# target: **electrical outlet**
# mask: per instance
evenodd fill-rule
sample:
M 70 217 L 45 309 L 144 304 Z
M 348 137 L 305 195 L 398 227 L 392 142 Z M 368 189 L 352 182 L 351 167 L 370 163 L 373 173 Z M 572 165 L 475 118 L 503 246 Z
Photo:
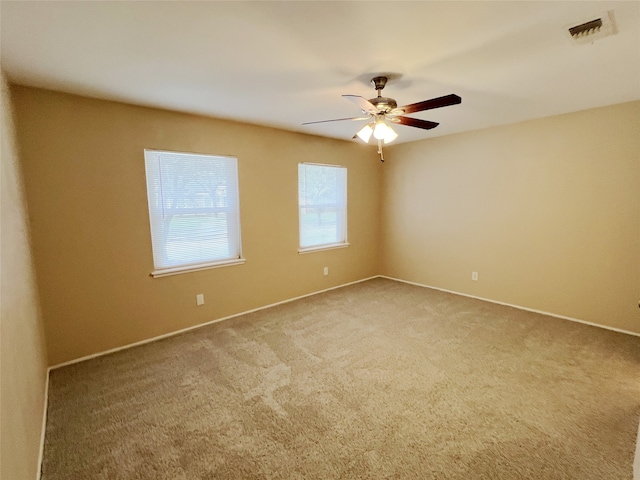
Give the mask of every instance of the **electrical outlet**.
M 204 295 L 202 294 L 197 294 L 196 296 L 196 300 L 197 306 L 200 306 L 204 304 Z
M 323 272 L 326 277 L 329 273 L 329 271 L 328 267 L 324 267 L 324 271 Z
M 472 272 L 471 280 L 472 279 L 474 281 L 478 281 L 478 272 Z

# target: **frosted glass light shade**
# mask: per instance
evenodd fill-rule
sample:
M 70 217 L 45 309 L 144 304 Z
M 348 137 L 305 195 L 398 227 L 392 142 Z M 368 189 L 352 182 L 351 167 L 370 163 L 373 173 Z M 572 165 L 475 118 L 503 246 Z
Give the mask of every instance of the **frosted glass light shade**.
M 398 135 L 392 128 L 388 126 L 385 135 L 383 139 L 385 144 L 391 143 L 393 141 L 398 137 Z
M 362 140 L 367 144 L 369 140 L 373 132 L 373 131 L 372 127 L 368 124 L 367 124 L 359 131 L 358 131 L 356 135 Z
M 379 140 L 383 140 L 387 134 L 387 133 L 390 128 L 387 124 L 383 122 L 385 121 L 380 121 L 376 123 L 373 133 L 374 138 L 375 138 Z

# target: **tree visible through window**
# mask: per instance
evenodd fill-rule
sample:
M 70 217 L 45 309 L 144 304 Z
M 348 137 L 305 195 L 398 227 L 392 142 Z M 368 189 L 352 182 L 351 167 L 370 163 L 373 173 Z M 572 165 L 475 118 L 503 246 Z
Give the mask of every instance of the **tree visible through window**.
M 150 220 L 153 246 L 154 266 L 160 275 L 167 270 L 181 269 L 186 270 L 236 261 L 241 258 L 238 195 L 237 158 L 206 155 L 145 150 L 145 159 Z
M 347 245 L 347 167 L 329 165 L 307 164 L 302 163 L 298 167 L 299 216 L 300 234 L 300 249 L 303 250 Z

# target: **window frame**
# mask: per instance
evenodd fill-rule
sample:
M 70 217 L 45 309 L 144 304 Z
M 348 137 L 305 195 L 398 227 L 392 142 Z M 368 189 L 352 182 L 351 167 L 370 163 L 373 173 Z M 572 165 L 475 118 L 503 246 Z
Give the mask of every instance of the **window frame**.
M 320 251 L 344 248 L 349 247 L 348 236 L 348 171 L 346 166 L 335 164 L 326 164 L 307 162 L 300 162 L 298 165 L 298 186 L 297 190 L 298 200 L 298 221 L 299 225 L 298 232 L 298 254 L 304 254 Z M 344 241 L 332 242 L 312 245 L 308 246 L 302 246 L 303 225 L 302 218 L 302 212 L 303 208 L 309 208 L 309 205 L 301 205 L 300 200 L 300 166 L 312 166 L 339 169 L 344 169 L 344 190 L 342 196 L 344 200 L 343 205 L 339 204 L 331 205 L 324 205 L 318 204 L 318 207 L 322 206 L 326 208 L 334 208 L 340 211 L 343 218 Z
M 146 187 L 150 233 L 151 238 L 154 269 L 150 274 L 154 278 L 214 268 L 243 264 L 247 261 L 242 257 L 242 249 L 238 163 L 237 157 L 221 155 L 153 149 L 144 149 Z M 215 205 L 189 208 L 184 209 L 186 213 L 200 213 L 207 214 L 224 212 L 228 215 L 232 214 L 236 218 L 234 223 L 236 232 L 232 236 L 231 242 L 237 249 L 238 257 L 202 260 L 170 266 L 162 266 L 163 259 L 158 257 L 158 253 L 163 246 L 162 240 L 157 237 L 158 229 L 153 226 L 159 221 L 159 211 L 152 204 L 159 200 L 152 184 L 155 179 L 161 177 L 161 173 L 154 172 L 150 173 L 150 169 L 160 170 L 161 158 L 163 154 L 167 155 L 200 158 L 222 159 L 226 161 L 233 160 L 232 175 L 227 178 L 235 181 L 236 205 L 219 206 Z M 229 235 L 228 227 L 225 234 Z

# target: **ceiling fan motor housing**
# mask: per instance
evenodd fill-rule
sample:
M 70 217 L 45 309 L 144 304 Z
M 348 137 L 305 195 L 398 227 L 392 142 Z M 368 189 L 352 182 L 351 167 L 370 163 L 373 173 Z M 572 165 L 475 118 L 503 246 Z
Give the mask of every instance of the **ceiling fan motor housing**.
M 386 113 L 396 108 L 397 107 L 397 103 L 394 99 L 386 97 L 379 96 L 369 100 L 369 102 L 375 106 L 379 110 L 377 111 Z
M 387 76 L 379 76 L 372 78 L 371 83 L 374 87 L 378 94 L 377 98 L 370 99 L 369 102 L 375 106 L 380 113 L 386 113 L 392 110 L 397 107 L 397 103 L 394 99 L 386 97 L 381 97 L 381 90 L 385 87 L 388 80 Z

